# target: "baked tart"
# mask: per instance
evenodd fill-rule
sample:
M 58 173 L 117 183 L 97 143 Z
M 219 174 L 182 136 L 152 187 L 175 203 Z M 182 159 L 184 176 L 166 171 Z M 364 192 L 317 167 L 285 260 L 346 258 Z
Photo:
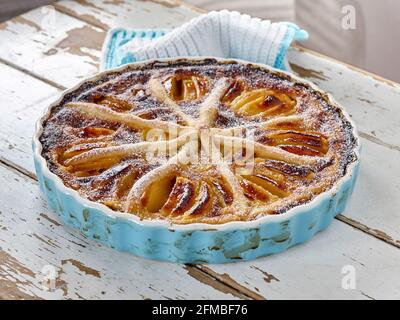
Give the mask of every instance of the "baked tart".
M 311 84 L 279 71 L 263 66 L 233 60 L 205 59 L 180 59 L 133 64 L 103 73 L 67 92 L 48 111 L 39 124 L 35 145 L 39 147 L 37 168 L 42 165 L 71 193 L 110 215 L 133 217 L 133 221 L 162 222 L 166 225 L 202 225 L 212 227 L 237 222 L 245 223 L 259 222 L 270 217 L 287 217 L 296 209 L 315 203 L 325 195 L 347 197 L 352 185 L 341 194 L 337 189 L 344 180 L 355 179 L 354 169 L 358 161 L 359 142 L 354 127 L 345 112 L 327 95 Z M 325 209 L 332 217 L 339 212 L 335 209 Z

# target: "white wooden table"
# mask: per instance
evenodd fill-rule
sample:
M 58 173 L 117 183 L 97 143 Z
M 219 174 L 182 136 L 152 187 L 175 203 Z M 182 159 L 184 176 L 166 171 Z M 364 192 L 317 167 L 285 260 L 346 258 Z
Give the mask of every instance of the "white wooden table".
M 107 30 L 113 26 L 146 27 L 175 27 L 197 15 L 200 11 L 175 1 L 82 0 L 58 2 L 54 11 L 48 7 L 36 9 L 0 25 L 0 298 L 47 299 L 145 299 L 192 299 L 314 299 L 400 299 L 400 86 L 394 83 L 301 48 L 291 49 L 290 60 L 294 71 L 333 94 L 347 109 L 358 126 L 363 142 L 361 174 L 353 197 L 346 211 L 336 219 L 331 227 L 306 244 L 295 247 L 281 254 L 243 263 L 209 266 L 186 266 L 145 260 L 117 252 L 84 238 L 77 230 L 62 226 L 54 213 L 50 211 L 40 194 L 33 167 L 30 144 L 35 122 L 44 108 L 64 89 L 97 72 L 101 46 Z M 343 286 L 343 272 L 355 272 L 355 287 Z

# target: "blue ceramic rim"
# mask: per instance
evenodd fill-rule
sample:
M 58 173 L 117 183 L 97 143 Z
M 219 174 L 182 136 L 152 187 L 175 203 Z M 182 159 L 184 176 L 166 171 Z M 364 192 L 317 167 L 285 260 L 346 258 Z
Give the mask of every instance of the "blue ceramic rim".
M 243 230 L 243 232 L 257 229 L 269 224 L 278 224 L 293 220 L 298 215 L 303 215 L 314 210 L 320 210 L 325 204 L 333 199 L 345 189 L 349 190 L 353 188 L 356 177 L 358 172 L 361 146 L 359 137 L 356 130 L 353 122 L 347 113 L 339 104 L 335 102 L 331 95 L 324 92 L 311 83 L 287 72 L 279 70 L 263 64 L 256 63 L 235 59 L 223 59 L 212 57 L 180 57 L 178 58 L 156 59 L 133 63 L 109 70 L 101 72 L 89 78 L 82 81 L 72 88 L 65 91 L 60 95 L 59 99 L 50 105 L 42 117 L 37 121 L 35 134 L 33 138 L 33 143 L 34 157 L 36 169 L 40 181 L 51 181 L 56 188 L 56 191 L 68 197 L 72 197 L 75 202 L 80 204 L 82 208 L 86 208 L 100 212 L 109 218 L 118 221 L 127 221 L 145 229 L 157 229 L 162 228 L 172 231 L 176 231 L 184 233 L 190 233 L 198 231 L 211 231 L 225 233 Z M 61 178 L 51 172 L 48 167 L 45 159 L 41 156 L 42 146 L 39 140 L 43 130 L 42 125 L 49 115 L 52 107 L 60 103 L 64 95 L 79 88 L 83 83 L 97 80 L 107 74 L 124 70 L 125 69 L 136 69 L 143 65 L 154 62 L 200 61 L 206 59 L 213 59 L 219 62 L 225 63 L 234 62 L 245 64 L 250 64 L 254 66 L 266 69 L 270 72 L 289 77 L 291 81 L 305 84 L 315 91 L 320 93 L 327 97 L 330 103 L 338 108 L 353 127 L 353 134 L 356 140 L 354 151 L 356 159 L 353 163 L 349 164 L 345 175 L 337 181 L 333 187 L 327 191 L 319 195 L 309 202 L 295 207 L 280 215 L 267 215 L 251 221 L 235 221 L 217 225 L 202 223 L 196 223 L 184 225 L 176 224 L 162 220 L 140 220 L 140 218 L 133 214 L 114 211 L 104 205 L 94 202 L 82 197 L 78 192 L 65 186 Z M 164 260 L 179 262 L 193 262 L 193 258 L 175 260 L 160 258 Z M 212 259 L 206 259 L 200 262 L 227 262 L 230 260 Z M 310 237 L 318 231 L 325 228 L 321 228 L 309 236 Z M 335 212 L 334 215 L 338 214 L 340 212 Z M 279 251 L 285 250 L 288 246 Z M 305 240 L 296 242 L 304 242 Z

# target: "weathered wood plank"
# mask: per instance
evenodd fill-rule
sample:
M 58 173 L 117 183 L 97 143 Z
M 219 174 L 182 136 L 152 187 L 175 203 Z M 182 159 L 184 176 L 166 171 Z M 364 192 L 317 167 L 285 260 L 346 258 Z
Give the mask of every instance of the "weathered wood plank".
M 108 29 L 112 27 L 119 27 L 132 28 L 136 27 L 145 28 L 171 28 L 179 25 L 198 15 L 200 13 L 189 6 L 183 4 L 179 1 L 164 0 L 160 1 L 155 0 L 133 1 L 124 0 L 120 1 L 96 0 L 82 0 L 74 1 L 64 0 L 55 4 L 57 10 L 78 18 L 89 23 L 104 29 Z
M 39 116 L 50 103 L 55 100 L 60 91 L 57 89 L 41 81 L 29 76 L 6 65 L 0 64 L 0 92 L 2 112 L 0 119 L 0 158 L 13 163 L 33 174 L 34 170 L 31 148 L 31 139 L 33 136 L 35 123 Z
M 326 231 L 317 235 L 312 241 L 288 250 L 281 254 L 259 259 L 255 261 L 236 264 L 212 266 L 212 270 L 220 274 L 228 274 L 238 282 L 259 293 L 267 299 L 400 299 L 400 283 L 397 278 L 400 273 L 400 250 L 385 243 L 338 221 L 334 221 L 333 225 Z M 342 281 L 347 282 L 345 277 L 351 269 L 355 271 L 355 288 L 346 290 L 346 286 L 342 287 Z
M 104 1 L 96 3 L 88 1 L 64 1 L 56 5 L 59 10 L 55 10 L 52 6 L 43 7 L 29 12 L 0 25 L 0 59 L 38 77 L 43 78 L 60 87 L 70 87 L 84 78 L 97 72 L 102 44 L 106 34 L 105 30 L 112 26 L 128 26 L 132 28 L 169 27 L 177 26 L 198 14 L 187 7 L 177 3 L 137 1 L 117 2 Z M 96 23 L 87 17 L 99 17 L 104 18 L 107 23 Z M 92 25 L 70 16 L 73 15 L 92 23 Z M 64 15 L 60 10 L 69 13 Z M 157 15 L 157 19 L 151 18 Z
M 400 151 L 400 144 L 398 139 L 400 132 L 400 113 L 398 113 L 400 97 L 400 86 L 390 82 L 385 82 L 380 79 L 366 73 L 364 74 L 347 65 L 338 63 L 332 60 L 298 49 L 291 49 L 289 53 L 289 57 L 293 70 L 301 76 L 315 83 L 323 89 L 331 93 L 338 102 L 342 104 L 351 115 L 363 137 L 373 142 L 394 150 Z
M 141 299 L 150 298 L 169 299 L 229 299 L 246 297 L 235 290 L 223 285 L 197 269 L 197 274 L 190 268 L 174 264 L 163 263 L 136 258 L 130 255 L 117 252 L 86 239 L 76 230 L 63 226 L 41 198 L 37 184 L 31 179 L 0 166 L 0 184 L 8 188 L 2 188 L 0 206 L 0 298 L 34 298 L 57 299 L 79 298 L 88 299 Z M 53 290 L 47 291 L 43 285 L 45 275 L 54 276 Z
M 390 149 L 378 144 L 363 139 L 362 161 L 359 179 L 350 202 L 343 215 L 353 221 L 342 220 L 362 229 L 364 227 L 357 225 L 357 221 L 365 226 L 373 230 L 365 230 L 400 248 L 400 216 L 399 212 L 400 204 L 400 172 L 399 151 Z
M 96 73 L 98 69 L 100 51 L 105 35 L 105 31 L 99 28 L 91 26 L 84 22 L 53 10 L 36 9 L 0 25 L 0 59 L 19 68 L 27 70 L 31 73 L 64 87 L 70 87 L 89 75 Z

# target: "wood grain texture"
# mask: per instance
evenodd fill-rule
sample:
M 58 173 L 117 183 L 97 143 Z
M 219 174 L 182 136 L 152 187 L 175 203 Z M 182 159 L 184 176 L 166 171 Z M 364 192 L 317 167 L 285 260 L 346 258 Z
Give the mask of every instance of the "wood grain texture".
M 333 95 L 336 100 L 345 107 L 356 123 L 359 131 L 363 134 L 363 138 L 372 139 L 376 142 L 380 141 L 387 147 L 400 151 L 400 145 L 398 137 L 400 124 L 400 114 L 398 111 L 398 102 L 400 98 L 400 86 L 390 82 L 383 82 L 372 75 L 363 74 L 346 65 L 339 64 L 334 61 L 325 59 L 316 55 L 295 49 L 291 49 L 289 53 L 289 60 L 294 71 L 301 76 L 315 83 L 320 87 Z
M 400 273 L 400 250 L 338 221 L 335 222 L 325 231 L 317 235 L 308 243 L 292 248 L 281 254 L 268 257 L 249 262 L 240 263 L 240 267 L 232 264 L 213 266 L 212 269 L 220 274 L 228 274 L 238 282 L 268 299 L 339 299 L 400 299 L 400 283 L 397 278 Z M 355 269 L 355 290 L 347 290 L 342 287 L 342 282 L 346 265 Z
M 164 0 L 162 1 L 158 0 L 127 1 L 129 0 L 116 1 L 80 0 L 76 1 L 64 0 L 55 4 L 57 10 L 80 19 L 105 30 L 112 27 L 133 28 L 137 27 L 144 28 L 172 28 L 185 22 L 198 15 L 199 12 L 179 1 Z
M 43 10 L 39 8 L 7 22 L 0 26 L 0 58 L 8 63 L 37 76 L 48 80 L 63 87 L 69 87 L 75 84 L 88 75 L 97 73 L 101 46 L 105 36 L 104 30 L 86 24 L 86 23 L 55 11 L 51 13 L 47 10 Z
M 45 22 L 46 11 L 39 9 L 0 25 L 0 87 L 1 104 L 8 107 L 0 119 L 0 181 L 11 186 L 0 193 L 0 298 L 189 298 L 239 298 L 243 299 L 312 298 L 400 298 L 398 285 L 400 232 L 399 202 L 400 170 L 398 159 L 400 132 L 398 106 L 400 90 L 396 84 L 359 72 L 353 68 L 315 54 L 297 49 L 290 50 L 289 56 L 294 71 L 332 93 L 336 99 L 346 107 L 360 129 L 363 142 L 362 164 L 360 178 L 349 206 L 328 231 L 319 234 L 313 241 L 278 255 L 261 259 L 254 262 L 217 266 L 186 267 L 143 260 L 119 253 L 85 239 L 76 231 L 63 226 L 48 209 L 41 197 L 34 178 L 30 144 L 34 123 L 46 105 L 60 93 L 60 89 L 70 86 L 97 71 L 102 40 L 107 29 L 115 26 L 146 27 L 179 25 L 199 13 L 174 1 L 131 1 L 82 0 L 78 1 L 62 1 L 56 5 L 56 28 Z M 357 272 L 357 289 L 348 291 L 341 289 L 341 268 L 346 265 L 353 265 Z M 40 284 L 42 268 L 47 265 L 53 265 L 57 271 L 56 290 L 48 293 Z
M 31 139 L 33 136 L 35 124 L 39 114 L 44 112 L 45 108 L 53 101 L 55 100 L 60 91 L 56 88 L 3 64 L 0 64 L 0 74 L 3 75 L 0 79 L 0 88 L 1 104 L 6 112 L 3 112 L 0 118 L 0 159 L 13 164 L 28 171 L 30 174 L 34 174 L 33 160 L 31 149 Z

